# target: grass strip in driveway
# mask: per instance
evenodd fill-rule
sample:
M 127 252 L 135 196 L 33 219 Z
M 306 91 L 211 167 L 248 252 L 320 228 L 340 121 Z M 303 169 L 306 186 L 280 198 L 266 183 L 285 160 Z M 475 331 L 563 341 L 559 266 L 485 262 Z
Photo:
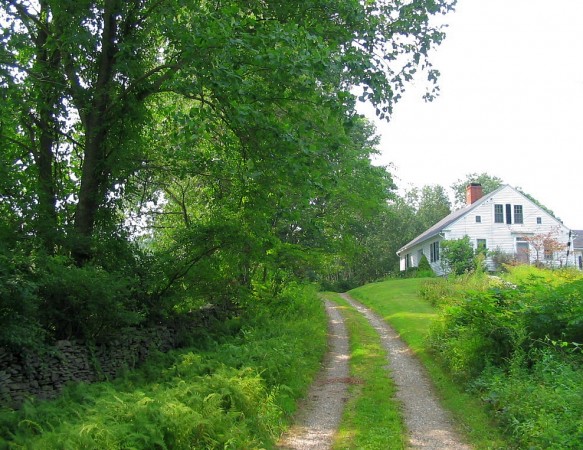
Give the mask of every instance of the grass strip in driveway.
M 350 295 L 375 312 L 389 323 L 420 359 L 432 380 L 443 405 L 450 411 L 460 426 L 459 430 L 466 436 L 475 449 L 507 449 L 508 445 L 501 436 L 501 432 L 495 426 L 492 420 L 479 400 L 463 390 L 450 379 L 447 374 L 428 351 L 426 340 L 433 321 L 437 319 L 437 311 L 427 302 L 420 298 L 419 291 L 423 279 L 396 279 L 378 283 L 371 283 L 350 291 Z
M 405 449 L 407 441 L 399 404 L 394 398 L 395 387 L 388 374 L 386 353 L 382 346 L 379 335 L 366 319 L 337 294 L 325 293 L 325 297 L 341 306 L 341 311 L 349 334 L 350 352 L 350 397 L 346 405 L 338 432 L 333 447 L 335 449 Z

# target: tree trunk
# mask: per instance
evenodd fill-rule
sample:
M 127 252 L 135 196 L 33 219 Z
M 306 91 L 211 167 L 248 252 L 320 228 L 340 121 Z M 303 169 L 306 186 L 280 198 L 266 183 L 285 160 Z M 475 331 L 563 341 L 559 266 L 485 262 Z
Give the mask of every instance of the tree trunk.
M 104 5 L 103 20 L 104 25 L 101 42 L 101 51 L 98 63 L 98 75 L 93 91 L 93 96 L 90 109 L 86 116 L 85 124 L 85 146 L 81 182 L 75 216 L 75 223 L 76 239 L 72 252 L 74 259 L 78 265 L 84 265 L 91 257 L 91 244 L 98 210 L 102 204 L 107 190 L 108 174 L 106 167 L 106 148 L 108 141 L 108 134 L 110 127 L 110 119 L 108 111 L 111 106 L 112 90 L 112 84 L 116 51 L 117 28 L 116 17 L 116 0 L 106 0 Z
M 81 182 L 78 201 L 75 214 L 75 226 L 76 238 L 73 245 L 72 253 L 76 263 L 80 266 L 86 263 L 91 257 L 91 242 L 94 231 L 95 222 L 98 210 L 102 202 L 103 188 L 107 178 L 104 168 L 105 161 L 102 141 L 106 138 L 105 130 L 93 129 L 99 127 L 95 122 L 98 118 L 93 116 L 89 122 L 93 122 L 87 128 L 86 142 L 82 170 Z
M 55 133 L 56 109 L 60 98 L 59 93 L 55 88 L 56 81 L 59 71 L 59 57 L 57 51 L 47 48 L 49 20 L 45 19 L 48 15 L 45 2 L 40 2 L 41 10 L 40 17 L 45 18 L 44 27 L 40 27 L 36 39 L 36 79 L 40 80 L 36 86 L 37 94 L 37 108 L 38 116 L 35 120 L 40 132 L 35 148 L 34 156 L 38 171 L 38 233 L 45 249 L 49 254 L 53 254 L 55 250 L 55 241 L 58 231 L 58 225 L 56 207 L 56 189 L 53 171 L 54 167 L 54 156 L 53 149 L 57 143 Z

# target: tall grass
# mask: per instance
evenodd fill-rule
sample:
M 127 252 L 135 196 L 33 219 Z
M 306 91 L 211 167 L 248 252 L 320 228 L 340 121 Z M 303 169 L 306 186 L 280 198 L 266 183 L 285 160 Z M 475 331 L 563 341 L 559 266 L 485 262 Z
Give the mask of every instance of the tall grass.
M 294 410 L 296 399 L 304 393 L 317 370 L 326 345 L 326 315 L 314 289 L 292 285 L 277 299 L 256 299 L 241 319 L 241 333 L 202 348 L 194 347 L 155 356 L 144 367 L 113 382 L 70 386 L 60 398 L 51 402 L 28 401 L 20 411 L 4 410 L 0 413 L 0 448 L 53 449 L 72 448 L 105 449 L 135 448 L 140 449 L 161 449 L 228 448 L 251 449 L 272 447 Z
M 424 287 L 424 296 L 440 307 L 439 320 L 435 321 L 431 336 L 432 349 L 452 377 L 486 402 L 504 429 L 512 444 L 518 448 L 541 449 L 583 449 L 583 274 L 570 270 L 546 270 L 525 266 L 510 269 L 504 280 L 476 280 L 471 277 L 436 281 Z

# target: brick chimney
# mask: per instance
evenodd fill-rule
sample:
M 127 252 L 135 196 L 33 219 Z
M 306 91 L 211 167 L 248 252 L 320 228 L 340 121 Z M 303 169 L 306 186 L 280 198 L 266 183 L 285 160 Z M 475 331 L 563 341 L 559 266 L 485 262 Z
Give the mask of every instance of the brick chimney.
M 466 201 L 467 205 L 471 205 L 472 204 L 483 196 L 483 192 L 482 187 L 480 183 L 472 183 L 466 187 Z

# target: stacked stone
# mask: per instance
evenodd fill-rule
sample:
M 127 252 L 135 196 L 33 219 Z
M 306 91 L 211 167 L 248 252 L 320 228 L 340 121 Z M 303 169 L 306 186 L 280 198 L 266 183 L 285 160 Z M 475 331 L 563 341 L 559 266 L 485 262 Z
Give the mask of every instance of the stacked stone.
M 0 398 L 3 404 L 11 405 L 14 404 L 13 398 L 20 399 L 21 402 L 26 392 L 25 387 L 22 382 L 22 368 L 14 356 L 6 350 L 0 347 Z
M 92 382 L 105 379 L 113 379 L 118 376 L 125 370 L 135 368 L 141 363 L 154 351 L 167 351 L 174 348 L 176 340 L 174 331 L 165 327 L 156 327 L 145 329 L 126 329 L 106 344 L 88 346 L 73 341 L 63 340 L 58 341 L 49 349 L 42 354 L 23 352 L 16 355 L 0 347 L 0 406 L 20 407 L 25 398 L 32 396 L 41 399 L 50 399 L 56 397 L 69 382 Z

